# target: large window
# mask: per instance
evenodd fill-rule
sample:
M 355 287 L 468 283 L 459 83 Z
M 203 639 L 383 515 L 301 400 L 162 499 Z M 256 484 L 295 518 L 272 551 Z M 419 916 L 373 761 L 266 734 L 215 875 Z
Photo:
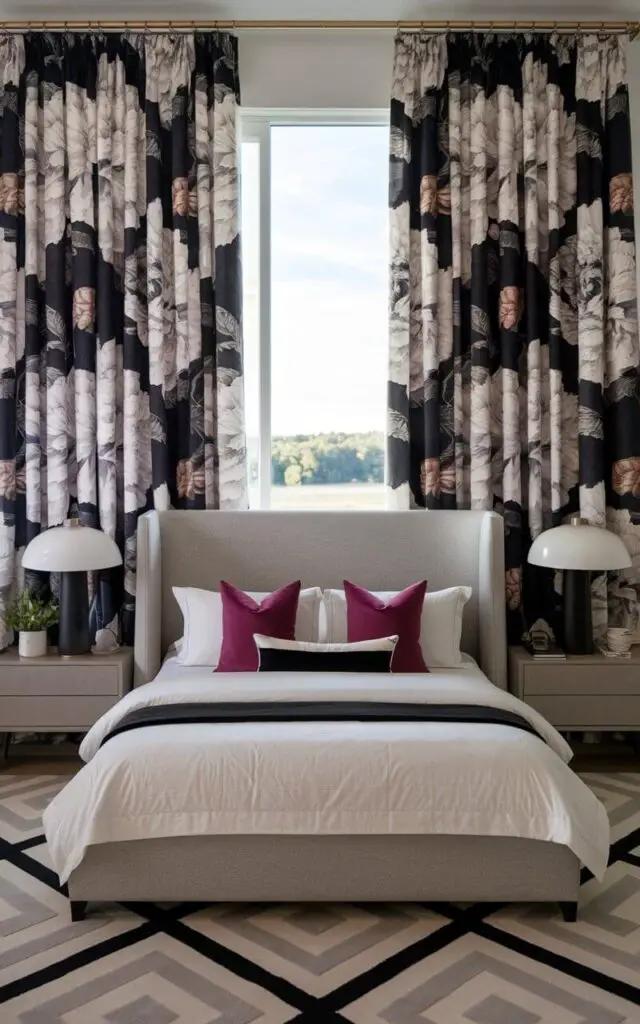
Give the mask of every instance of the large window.
M 383 507 L 385 392 L 387 372 L 388 242 L 388 125 L 383 116 L 282 116 L 244 113 L 242 120 L 242 223 L 246 397 L 251 507 L 296 508 Z

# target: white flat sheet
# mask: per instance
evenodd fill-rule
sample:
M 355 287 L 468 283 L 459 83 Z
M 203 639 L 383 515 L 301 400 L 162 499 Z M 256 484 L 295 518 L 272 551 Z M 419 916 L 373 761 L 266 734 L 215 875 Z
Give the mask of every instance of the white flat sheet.
M 572 751 L 555 729 L 530 707 L 492 685 L 470 658 L 458 669 L 438 669 L 427 675 L 284 673 L 215 674 L 205 668 L 185 668 L 169 658 L 154 681 L 129 693 L 95 724 L 79 750 L 86 764 L 51 803 L 44 814 L 44 828 L 55 867 L 63 883 L 82 859 L 88 845 L 105 842 L 204 834 L 444 834 L 510 836 L 551 841 L 567 845 L 599 879 L 605 873 L 610 832 L 605 809 L 568 765 Z M 542 732 L 547 742 L 520 730 L 490 724 L 377 722 L 197 724 L 153 727 L 120 734 L 100 748 L 101 740 L 129 711 L 154 704 L 260 699 L 391 700 L 397 701 L 483 704 L 516 711 Z

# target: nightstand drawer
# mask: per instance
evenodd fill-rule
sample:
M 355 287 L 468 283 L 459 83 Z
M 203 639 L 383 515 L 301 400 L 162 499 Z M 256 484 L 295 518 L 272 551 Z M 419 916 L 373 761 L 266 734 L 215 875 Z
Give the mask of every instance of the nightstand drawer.
M 569 729 L 592 728 L 596 730 L 603 728 L 618 728 L 622 730 L 640 727 L 640 696 L 608 694 L 599 696 L 591 695 L 574 696 L 568 695 L 527 695 L 526 703 L 537 710 L 555 727 Z
M 59 697 L 45 696 L 35 700 L 26 700 L 22 697 L 0 697 L 0 729 L 8 731 L 15 730 L 37 731 L 41 729 L 48 731 L 85 731 L 106 711 L 116 703 L 117 698 L 106 696 L 65 696 Z
M 564 695 L 578 696 L 583 695 L 605 696 L 614 695 L 640 695 L 640 667 L 636 664 L 628 663 L 618 660 L 609 666 L 604 664 L 582 663 L 578 658 L 567 662 L 527 664 L 524 668 L 524 692 L 527 703 L 533 694 Z
M 48 658 L 45 664 L 38 665 L 39 659 L 29 659 L 4 665 L 0 656 L 0 696 L 30 696 L 35 697 L 77 695 L 117 695 L 119 691 L 119 671 L 117 665 L 97 663 L 88 668 L 86 664 L 74 665 L 73 661 L 60 660 L 54 663 Z

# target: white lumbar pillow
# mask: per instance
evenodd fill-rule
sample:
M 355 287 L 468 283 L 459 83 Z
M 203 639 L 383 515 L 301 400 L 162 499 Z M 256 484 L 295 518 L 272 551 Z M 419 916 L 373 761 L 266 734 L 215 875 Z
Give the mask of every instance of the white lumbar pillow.
M 173 593 L 182 612 L 184 623 L 184 634 L 175 644 L 177 662 L 186 666 L 209 666 L 213 668 L 218 665 L 222 643 L 223 628 L 222 619 L 222 600 L 219 592 L 187 587 L 172 587 Z M 300 591 L 295 628 L 296 639 L 317 643 L 319 632 L 319 622 L 322 591 L 318 588 L 309 588 Z M 268 596 L 269 592 L 247 592 L 252 599 L 259 603 Z
M 425 596 L 421 620 L 420 644 L 427 668 L 453 668 L 462 664 L 462 654 L 460 648 L 464 607 L 472 595 L 472 587 L 459 586 L 438 591 L 428 592 Z M 347 643 L 347 608 L 344 590 L 325 590 L 323 596 L 323 607 L 328 642 Z M 372 592 L 380 599 L 386 602 L 396 595 L 396 591 Z

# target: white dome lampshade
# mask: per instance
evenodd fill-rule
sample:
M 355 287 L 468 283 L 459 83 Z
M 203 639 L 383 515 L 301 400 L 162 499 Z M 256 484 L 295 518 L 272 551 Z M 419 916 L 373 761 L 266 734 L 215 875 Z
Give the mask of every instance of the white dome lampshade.
M 628 550 L 621 538 L 606 528 L 592 526 L 578 517 L 574 517 L 570 525 L 562 525 L 543 532 L 535 539 L 528 553 L 528 562 L 543 567 L 558 569 L 592 571 L 615 570 L 627 568 L 632 564 Z
M 85 655 L 91 651 L 87 578 L 87 571 L 105 569 L 122 564 L 122 558 L 117 545 L 105 532 L 82 525 L 78 519 L 65 520 L 64 526 L 53 527 L 42 532 L 27 545 L 22 560 L 23 569 L 60 573 L 58 651 L 62 656 L 69 657 Z
M 28 544 L 23 554 L 22 565 L 26 569 L 54 572 L 72 572 L 104 569 L 121 564 L 122 558 L 117 545 L 108 535 L 100 530 L 82 525 L 78 519 L 65 520 L 64 526 L 53 527 L 42 532 Z

